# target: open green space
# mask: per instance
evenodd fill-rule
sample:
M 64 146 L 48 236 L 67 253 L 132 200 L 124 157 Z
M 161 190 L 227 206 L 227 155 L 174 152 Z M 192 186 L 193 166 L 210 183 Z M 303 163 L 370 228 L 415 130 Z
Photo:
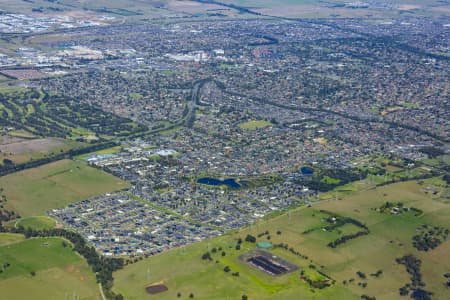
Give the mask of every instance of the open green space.
M 68 160 L 60 160 L 46 165 L 0 177 L 0 187 L 4 188 L 3 193 L 8 200 L 7 206 L 18 213 L 23 217 L 40 215 L 44 215 L 47 210 L 63 207 L 69 204 L 91 197 L 117 190 L 126 188 L 130 185 L 118 178 L 80 162 Z
M 146 130 L 146 127 L 135 123 L 130 120 L 102 110 L 99 108 L 85 103 L 73 101 L 73 99 L 64 96 L 53 94 L 44 94 L 41 90 L 28 88 L 14 87 L 0 87 L 0 96 L 2 99 L 2 103 L 0 107 L 0 123 L 17 130 L 22 130 L 37 136 L 46 137 L 55 137 L 83 141 L 89 141 L 138 133 Z
M 117 146 L 105 149 L 104 149 L 90 153 L 79 155 L 74 158 L 81 160 L 84 160 L 90 156 L 94 154 L 100 155 L 109 154 L 114 154 L 120 152 L 122 148 L 121 146 Z
M 18 220 L 16 224 L 17 227 L 21 226 L 25 228 L 30 228 L 36 230 L 41 230 L 54 228 L 56 225 L 56 221 L 53 219 L 49 217 L 45 216 L 32 216 L 34 217 L 29 217 Z
M 399 299 L 399 288 L 410 282 L 410 277 L 403 266 L 396 263 L 395 259 L 411 253 L 422 261 L 421 270 L 426 290 L 433 292 L 435 299 L 445 299 L 448 292 L 443 275 L 450 269 L 450 258 L 447 254 L 450 250 L 450 239 L 428 252 L 417 250 L 412 243 L 412 238 L 421 224 L 450 228 L 450 206 L 429 193 L 428 188 L 433 182 L 429 180 L 403 182 L 365 190 L 356 189 L 351 193 L 341 195 L 340 200 L 329 199 L 313 203 L 311 207 L 302 207 L 268 220 L 263 220 L 241 231 L 232 232 L 227 235 L 180 248 L 134 263 L 115 273 L 115 291 L 123 294 L 126 299 L 142 299 L 146 297 L 145 286 L 162 280 L 170 290 L 157 295 L 159 299 L 177 299 L 177 293 L 181 293 L 183 299 L 193 292 L 195 299 L 238 299 L 245 294 L 251 299 L 359 299 L 361 295 L 375 296 L 379 299 Z M 270 252 L 298 266 L 300 270 L 277 277 L 271 276 L 241 262 L 238 258 L 241 254 L 254 249 L 256 244 L 243 241 L 239 250 L 235 250 L 238 238 L 244 239 L 249 234 L 256 237 L 256 241 L 269 241 L 276 245 Z M 387 202 L 402 202 L 405 206 L 419 209 L 424 212 L 418 216 L 413 213 L 395 215 L 382 213 L 375 209 Z M 334 248 L 327 246 L 330 242 L 362 230 L 360 226 L 352 223 L 338 224 L 342 218 L 354 220 L 368 227 L 368 234 L 352 238 Z M 309 280 L 322 280 L 325 275 L 336 281 L 333 285 L 324 289 L 312 288 L 300 275 L 302 270 Z M 202 260 L 202 255 L 208 251 L 213 260 Z M 230 268 L 230 272 L 223 271 L 226 266 Z M 232 276 L 233 272 L 239 272 L 239 276 Z M 363 273 L 365 278 L 360 277 L 359 272 Z
M 84 299 L 88 300 L 101 299 L 94 275 L 85 261 L 77 253 L 72 250 L 70 243 L 60 238 L 34 238 L 23 241 L 23 236 L 12 243 L 5 245 L 1 243 L 6 239 L 11 239 L 10 234 L 6 234 L 0 233 L 0 260 L 2 273 L 0 271 L 0 287 L 2 299 L 15 300 L 29 299 L 31 294 L 33 299 L 75 299 Z
M 254 130 L 271 126 L 272 125 L 273 125 L 272 123 L 264 120 L 254 120 L 250 121 L 240 124 L 239 125 L 240 128 L 250 130 Z

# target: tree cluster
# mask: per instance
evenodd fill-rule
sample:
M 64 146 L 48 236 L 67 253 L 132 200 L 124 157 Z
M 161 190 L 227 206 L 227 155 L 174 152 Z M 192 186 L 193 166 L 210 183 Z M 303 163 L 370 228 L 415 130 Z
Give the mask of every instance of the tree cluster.
M 411 283 L 405 285 L 399 289 L 399 295 L 404 296 L 410 294 L 410 298 L 418 300 L 431 300 L 432 293 L 424 290 L 425 284 L 422 280 L 421 267 L 421 260 L 411 255 L 406 255 L 396 259 L 396 262 L 405 266 L 407 271 L 410 275 Z
M 450 231 L 442 227 L 436 226 L 432 227 L 425 224 L 415 229 L 418 233 L 412 237 L 412 243 L 415 248 L 420 251 L 426 251 L 434 249 L 444 242 L 448 238 Z
M 253 235 L 248 234 L 245 239 L 246 242 L 255 243 L 256 241 L 256 237 L 252 236 Z

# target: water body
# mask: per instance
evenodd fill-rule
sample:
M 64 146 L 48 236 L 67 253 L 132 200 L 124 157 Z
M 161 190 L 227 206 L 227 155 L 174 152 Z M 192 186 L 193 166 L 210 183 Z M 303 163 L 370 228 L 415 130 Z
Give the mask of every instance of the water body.
M 310 176 L 314 174 L 314 169 L 313 169 L 309 167 L 302 167 L 301 169 L 301 173 L 304 175 L 308 175 Z
M 241 187 L 241 185 L 234 180 L 236 179 L 230 179 L 220 180 L 212 178 L 201 178 L 197 180 L 197 183 L 205 184 L 210 185 L 216 186 L 225 185 L 231 188 L 236 189 Z

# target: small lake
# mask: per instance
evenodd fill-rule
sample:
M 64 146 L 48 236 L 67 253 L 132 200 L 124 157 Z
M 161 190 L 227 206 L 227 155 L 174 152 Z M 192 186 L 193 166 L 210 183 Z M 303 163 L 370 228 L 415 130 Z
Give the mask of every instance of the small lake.
M 216 186 L 225 185 L 231 188 L 236 189 L 241 187 L 242 186 L 233 179 L 230 179 L 220 180 L 212 178 L 201 178 L 197 180 L 197 183 L 211 185 Z

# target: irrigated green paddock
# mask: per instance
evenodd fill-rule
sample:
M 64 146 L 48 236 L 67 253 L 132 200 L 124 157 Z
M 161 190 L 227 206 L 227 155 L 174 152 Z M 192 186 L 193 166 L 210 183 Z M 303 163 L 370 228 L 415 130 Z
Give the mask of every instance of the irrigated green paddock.
M 115 273 L 115 291 L 122 293 L 126 299 L 146 299 L 144 286 L 163 280 L 170 290 L 158 295 L 158 299 L 177 299 L 177 293 L 181 293 L 183 299 L 193 292 L 195 299 L 238 299 L 245 294 L 251 299 L 358 299 L 363 294 L 381 299 L 399 299 L 399 288 L 410 282 L 410 277 L 404 266 L 396 263 L 395 259 L 410 253 L 422 260 L 421 271 L 426 290 L 434 292 L 434 299 L 444 299 L 448 292 L 443 275 L 450 269 L 450 258 L 447 254 L 450 249 L 450 240 L 445 242 L 435 249 L 427 252 L 419 251 L 413 247 L 411 239 L 418 226 L 425 223 L 450 228 L 450 206 L 433 198 L 426 190 L 430 182 L 414 182 L 399 183 L 342 196 L 342 200 L 331 200 L 314 203 L 311 207 L 302 207 L 267 221 L 262 221 L 248 228 L 217 238 L 173 250 L 128 266 Z M 247 251 L 255 248 L 255 244 L 244 241 L 240 250 L 235 249 L 238 237 L 244 239 L 248 233 L 256 237 L 265 232 L 256 241 L 267 241 L 269 235 L 270 242 L 288 244 L 287 249 L 276 248 L 269 251 L 299 266 L 299 271 L 278 277 L 270 276 L 239 261 L 238 256 Z M 334 248 L 328 247 L 328 243 L 344 235 L 352 234 L 364 229 L 353 224 L 346 224 L 329 231 L 322 230 L 327 226 L 330 213 L 359 221 L 369 228 L 369 234 L 352 239 Z M 310 278 L 320 278 L 316 270 L 321 271 L 336 281 L 333 286 L 323 289 L 313 289 L 299 277 L 302 269 Z M 420 216 L 415 216 L 413 212 L 397 215 L 375 211 L 387 201 L 398 203 L 424 211 Z M 202 260 L 201 255 L 208 251 L 212 254 L 213 261 Z M 358 270 L 366 275 L 366 279 L 362 279 L 357 274 Z M 232 271 L 227 273 L 222 269 L 228 265 Z M 221 248 L 214 255 L 210 250 Z M 231 276 L 232 272 L 239 272 L 239 276 Z M 383 272 L 377 277 L 373 276 L 378 271 Z M 300 255 L 292 254 L 291 248 Z M 220 255 L 222 251 L 226 251 L 225 256 Z
M 31 294 L 33 299 L 75 299 L 74 297 L 81 299 L 97 300 L 101 299 L 94 275 L 85 261 L 75 252 L 71 248 L 70 243 L 60 238 L 34 238 L 23 241 L 23 236 L 17 237 L 16 241 L 4 245 L 1 241 L 8 240 L 12 240 L 10 234 L 1 234 L 0 235 L 0 260 L 1 264 L 0 281 L 1 299 L 15 300 L 30 299 Z
M 46 211 L 50 209 L 63 207 L 71 203 L 79 201 L 91 197 L 116 190 L 127 188 L 129 184 L 111 175 L 104 172 L 88 166 L 81 162 L 77 162 L 69 160 L 62 160 L 35 168 L 0 177 L 0 186 L 4 189 L 2 193 L 6 196 L 8 200 L 7 205 L 23 217 L 40 215 L 44 215 Z

